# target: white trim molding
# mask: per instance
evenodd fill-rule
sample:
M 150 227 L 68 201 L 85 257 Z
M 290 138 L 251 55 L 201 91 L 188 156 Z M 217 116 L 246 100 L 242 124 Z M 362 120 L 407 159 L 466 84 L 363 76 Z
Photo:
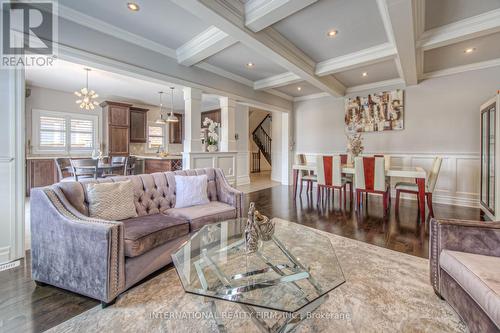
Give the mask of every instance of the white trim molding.
M 255 81 L 253 86 L 255 90 L 269 89 L 295 83 L 302 81 L 301 77 L 291 72 L 287 72 L 281 74 L 275 75 L 270 77 Z
M 236 40 L 224 32 L 214 26 L 212 26 L 207 29 L 176 49 L 177 59 L 180 64 L 187 66 L 191 66 L 215 54 L 236 43 Z
M 474 16 L 423 32 L 420 39 L 418 41 L 417 46 L 424 50 L 428 50 L 440 47 L 493 33 L 500 31 L 500 9 L 496 9 L 491 11 Z
M 419 78 L 422 79 L 428 79 L 457 74 L 469 71 L 479 70 L 494 67 L 500 66 L 500 58 L 495 59 L 476 63 L 453 67 L 432 72 L 423 73 Z
M 390 153 L 374 152 L 365 152 L 366 155 L 381 154 L 391 157 L 391 165 L 396 166 L 407 167 L 420 166 L 427 170 L 430 170 L 434 157 L 439 156 L 443 158 L 442 165 L 433 197 L 435 203 L 463 206 L 472 207 L 479 207 L 480 171 L 480 155 L 477 153 L 455 153 L 451 152 L 437 153 L 416 153 L 394 152 Z M 296 154 L 301 153 L 306 155 L 306 159 L 310 161 L 315 160 L 317 155 L 325 155 L 345 153 L 345 152 L 311 153 L 313 152 L 296 152 Z M 400 181 L 409 181 L 406 179 L 399 179 L 391 178 L 392 196 L 395 196 L 394 184 Z M 402 195 L 402 198 L 416 200 L 416 196 L 406 195 Z
M 397 54 L 396 48 L 390 43 L 385 43 L 334 58 L 320 62 L 316 66 L 316 75 L 322 76 L 336 73 L 358 67 L 372 64 L 395 58 Z

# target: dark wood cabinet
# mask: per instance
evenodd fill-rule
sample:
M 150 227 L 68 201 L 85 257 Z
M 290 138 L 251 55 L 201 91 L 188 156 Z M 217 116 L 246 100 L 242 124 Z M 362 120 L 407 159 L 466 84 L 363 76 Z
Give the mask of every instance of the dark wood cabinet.
M 169 143 L 174 144 L 182 144 L 183 142 L 183 133 L 184 125 L 183 114 L 181 114 L 175 113 L 176 118 L 177 117 L 179 121 L 175 123 L 171 123 L 169 129 Z
M 26 185 L 26 195 L 29 196 L 31 188 L 40 187 L 51 185 L 57 182 L 58 178 L 57 171 L 55 163 L 53 159 L 31 159 L 27 160 L 26 169 L 27 178 Z
M 182 170 L 182 159 L 146 159 L 145 162 L 145 173 L 148 174 L 158 172 L 160 172 Z
M 105 135 L 105 142 L 107 142 L 107 154 L 110 156 L 121 156 L 129 154 L 130 128 L 130 110 L 131 104 L 122 103 L 107 101 L 100 104 L 103 109 L 103 128 Z
M 147 143 L 147 115 L 148 109 L 141 108 L 135 107 L 130 107 L 130 142 L 137 143 Z

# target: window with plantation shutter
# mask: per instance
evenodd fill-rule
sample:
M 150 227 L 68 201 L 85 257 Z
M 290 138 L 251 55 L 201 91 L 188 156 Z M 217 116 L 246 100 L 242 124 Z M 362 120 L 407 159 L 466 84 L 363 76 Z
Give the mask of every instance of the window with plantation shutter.
M 161 125 L 149 125 L 148 128 L 148 148 L 151 149 L 157 149 L 164 146 L 165 136 L 165 127 Z
M 95 115 L 88 115 L 62 112 L 38 110 L 33 109 L 32 114 L 32 148 L 34 153 L 54 152 L 69 154 L 73 152 L 79 152 L 81 153 L 90 152 L 98 146 L 97 140 L 98 136 L 98 117 Z

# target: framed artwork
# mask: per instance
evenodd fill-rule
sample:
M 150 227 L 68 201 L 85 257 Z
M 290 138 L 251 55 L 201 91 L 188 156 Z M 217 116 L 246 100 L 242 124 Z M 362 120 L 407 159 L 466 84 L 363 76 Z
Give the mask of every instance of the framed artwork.
M 396 89 L 398 90 L 387 91 L 360 96 L 353 97 L 346 99 L 345 112 L 345 125 L 347 133 L 360 132 L 377 132 L 395 130 L 400 130 L 404 129 L 404 90 Z

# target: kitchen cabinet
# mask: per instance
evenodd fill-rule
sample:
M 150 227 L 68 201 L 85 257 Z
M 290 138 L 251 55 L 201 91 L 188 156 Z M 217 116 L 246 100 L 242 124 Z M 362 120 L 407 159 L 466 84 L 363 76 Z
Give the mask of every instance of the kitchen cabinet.
M 130 129 L 130 110 L 131 104 L 108 101 L 106 101 L 100 104 L 103 109 L 103 128 L 104 140 L 107 144 L 104 150 L 104 154 L 110 156 L 125 156 L 129 155 Z
M 38 187 L 42 187 L 54 184 L 58 181 L 58 176 L 56 167 L 55 163 L 53 159 L 30 159 L 26 161 L 26 173 L 27 177 L 26 182 L 26 195 L 29 196 L 32 188 Z
M 181 114 L 175 113 L 175 115 L 179 121 L 175 123 L 170 123 L 169 132 L 169 143 L 174 144 L 182 144 L 183 142 L 183 124 L 184 126 L 183 114 Z
M 147 143 L 147 115 L 148 109 L 140 108 L 131 106 L 130 109 L 130 142 L 135 143 Z
M 178 170 L 182 170 L 182 159 L 173 159 L 145 159 L 145 173 L 148 174 L 158 172 L 174 171 Z

